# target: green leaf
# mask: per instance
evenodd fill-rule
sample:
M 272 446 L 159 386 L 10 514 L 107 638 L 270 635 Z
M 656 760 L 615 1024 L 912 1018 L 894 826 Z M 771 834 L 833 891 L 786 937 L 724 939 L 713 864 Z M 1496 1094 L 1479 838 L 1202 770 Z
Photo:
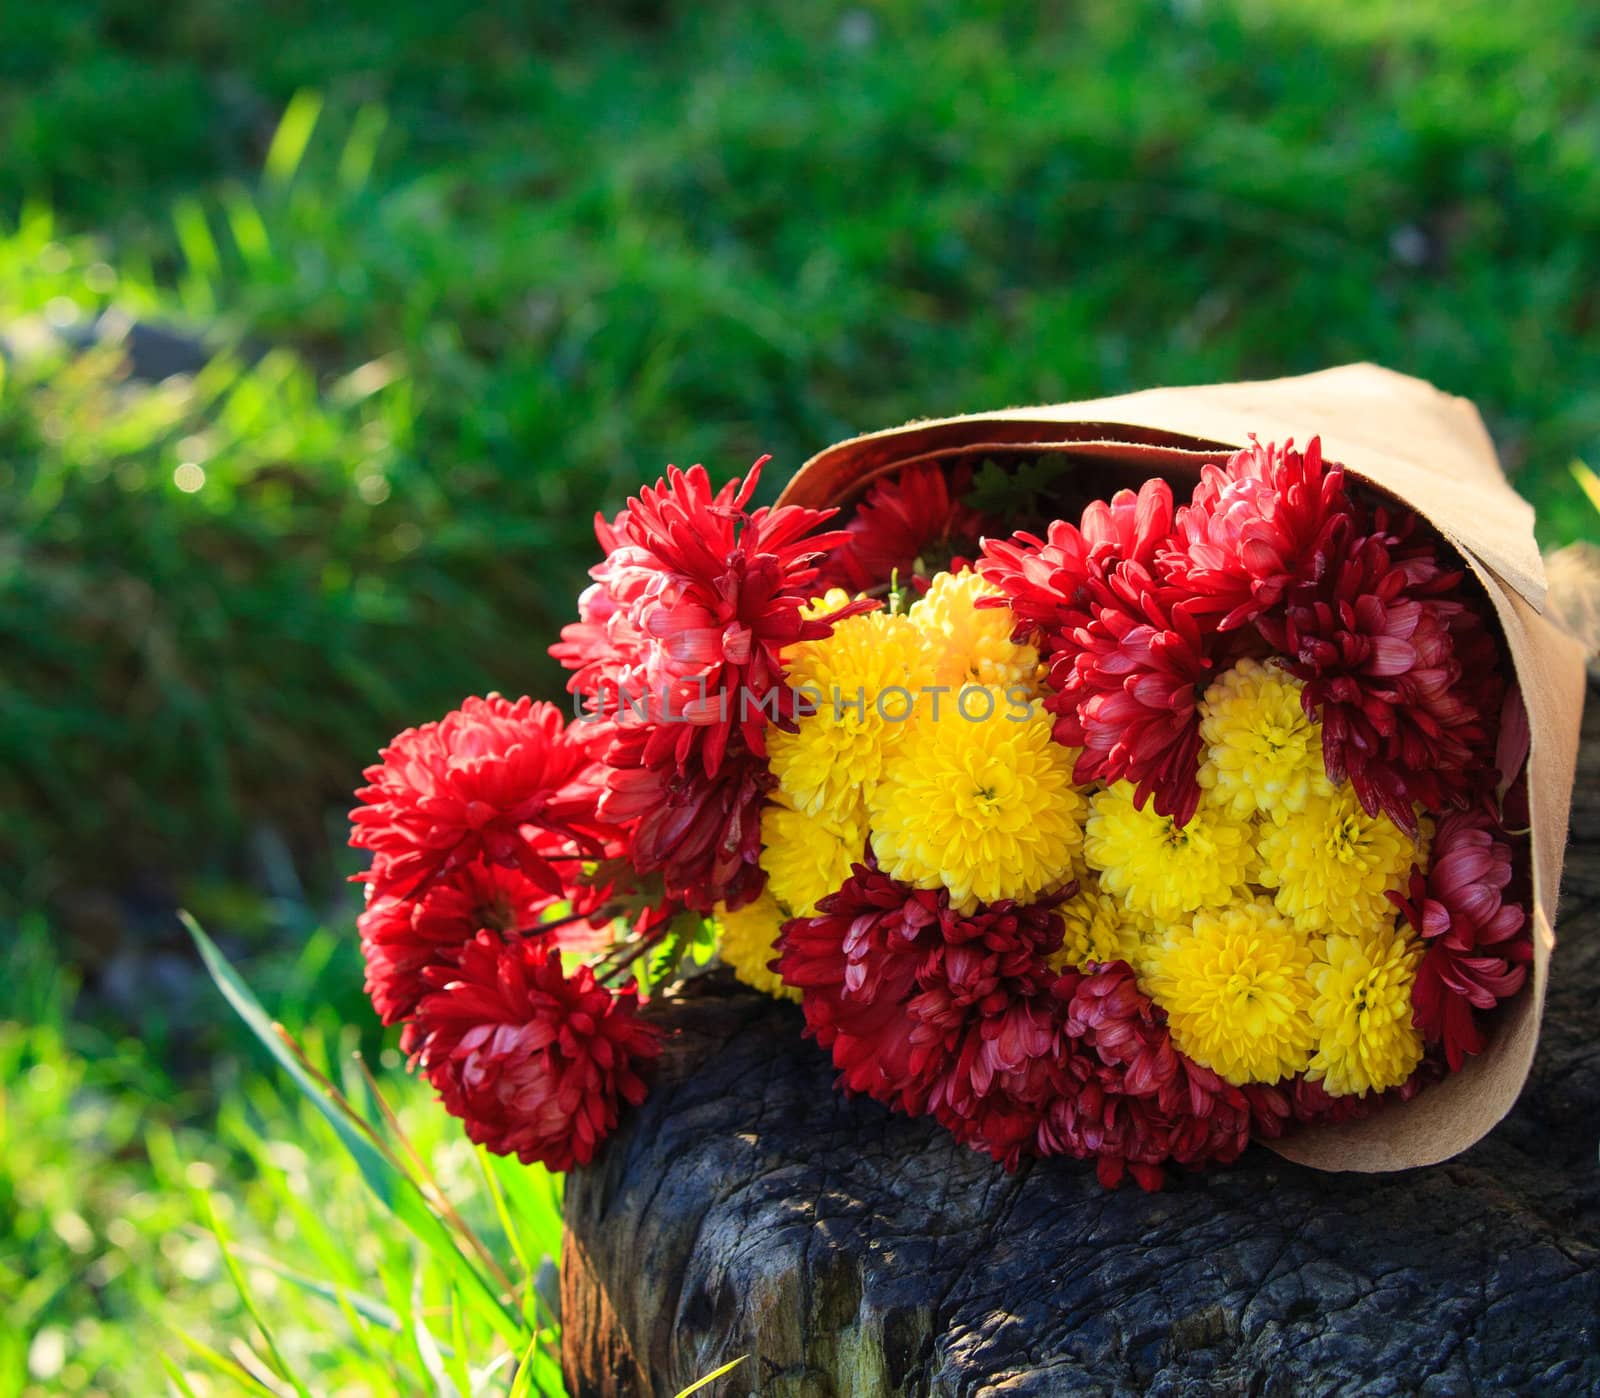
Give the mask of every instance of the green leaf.
M 1004 521 L 1007 529 L 1044 525 L 1059 514 L 1057 501 L 1073 471 L 1072 463 L 1060 453 L 1052 453 L 1008 466 L 992 460 L 984 462 L 977 472 L 965 503 L 990 519 Z
M 696 965 L 703 965 L 714 954 L 717 940 L 714 924 L 695 913 L 685 910 L 674 916 L 661 942 L 637 962 L 636 979 L 647 996 L 675 978 L 686 956 L 693 956 Z
M 194 919 L 185 913 L 179 915 L 195 943 L 211 977 L 241 1019 L 332 1127 L 372 1192 L 443 1264 L 450 1275 L 460 1281 L 474 1307 L 508 1343 L 521 1346 L 526 1336 L 526 1327 L 466 1257 L 447 1227 L 431 1210 L 418 1186 L 396 1161 L 379 1148 L 371 1134 L 371 1128 L 321 1084 L 288 1046 L 292 1042 L 270 1018 L 246 984 Z

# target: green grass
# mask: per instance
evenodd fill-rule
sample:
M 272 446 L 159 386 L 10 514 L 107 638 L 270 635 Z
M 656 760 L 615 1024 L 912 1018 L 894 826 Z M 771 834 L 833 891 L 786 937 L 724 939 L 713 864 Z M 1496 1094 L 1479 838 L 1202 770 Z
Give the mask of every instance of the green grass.
M 70 1016 L 73 988 L 35 926 L 18 941 L 0 1015 L 0 1245 L 0 1392 L 18 1395 L 195 1393 L 505 1393 L 525 1360 L 532 1394 L 561 1393 L 549 1309 L 560 1237 L 558 1178 L 478 1153 L 385 1049 L 377 1059 L 377 1083 L 396 1120 L 387 1123 L 354 1057 L 360 1032 L 312 1009 L 299 1038 L 311 1066 L 339 1087 L 356 1110 L 343 1112 L 313 1083 L 297 1095 L 287 1072 L 267 1070 L 260 1050 L 224 1054 L 175 1082 L 131 1041 L 113 1042 Z M 413 1185 L 425 1172 L 460 1213 L 436 1224 Z M 169 1390 L 162 1372 L 163 1356 L 178 1371 Z M 371 1123 L 376 1146 L 355 1122 Z M 314 938 L 306 956 L 326 954 Z

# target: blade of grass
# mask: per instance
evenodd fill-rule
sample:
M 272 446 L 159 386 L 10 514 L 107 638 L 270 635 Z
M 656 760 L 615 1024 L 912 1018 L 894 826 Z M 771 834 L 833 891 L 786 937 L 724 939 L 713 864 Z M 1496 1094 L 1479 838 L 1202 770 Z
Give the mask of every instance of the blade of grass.
M 273 258 L 270 235 L 258 208 L 248 192 L 241 188 L 235 187 L 229 189 L 223 197 L 222 205 L 235 246 L 248 266 L 255 271 L 270 267 Z
M 533 1264 L 522 1241 L 522 1232 L 506 1207 L 506 1190 L 502 1190 L 485 1156 L 489 1154 L 481 1144 L 472 1152 L 477 1157 L 478 1169 L 483 1175 L 483 1185 L 487 1188 L 494 1205 L 494 1217 L 498 1219 L 511 1251 L 517 1253 L 517 1264 L 522 1270 L 522 1281 L 527 1287 L 533 1284 Z
M 529 1343 L 523 1355 L 513 1379 L 509 1398 L 528 1398 L 533 1391 L 534 1376 L 534 1364 L 539 1344 L 537 1337 Z
M 741 1355 L 707 1374 L 691 1385 L 679 1391 L 675 1398 L 687 1398 L 691 1395 L 706 1387 L 717 1379 L 727 1374 L 747 1359 L 749 1355 Z
M 506 1292 L 514 1292 L 514 1286 L 488 1248 L 461 1216 L 411 1142 L 396 1114 L 383 1094 L 363 1055 L 358 1051 L 350 1056 L 363 1077 L 368 1093 L 394 1138 L 398 1140 L 412 1165 L 414 1173 L 437 1208 L 442 1211 L 459 1236 L 466 1240 Z
M 266 1394 L 268 1398 L 279 1398 L 274 1392 L 246 1369 L 181 1328 L 172 1326 L 173 1333 L 200 1359 L 249 1391 Z
M 1569 470 L 1582 491 L 1596 510 L 1600 512 L 1600 476 L 1582 460 L 1575 460 L 1569 465 Z
M 232 1246 L 235 1255 L 251 1264 L 272 1272 L 281 1279 L 306 1292 L 334 1304 L 345 1303 L 364 1319 L 399 1334 L 405 1326 L 399 1316 L 383 1302 L 363 1293 L 332 1283 L 321 1281 L 295 1269 L 264 1252 L 236 1241 Z
M 370 1125 L 360 1119 L 338 1093 L 293 1047 L 293 1039 L 270 1019 L 246 984 L 193 918 L 180 914 L 214 982 L 247 1026 L 331 1126 L 367 1184 L 383 1205 L 462 1281 L 477 1310 L 509 1344 L 520 1345 L 527 1335 L 522 1321 L 467 1258 L 445 1224 L 432 1212 L 419 1186 L 375 1140 Z
M 264 182 L 281 187 L 292 179 L 302 160 L 322 109 L 322 96 L 308 90 L 301 90 L 294 95 L 286 107 L 270 144 L 264 163 Z
M 435 1392 L 442 1398 L 462 1398 L 461 1392 L 448 1372 L 437 1342 L 426 1324 L 421 1271 L 419 1267 L 413 1282 L 411 1309 L 411 1333 L 420 1361 L 433 1383 Z
M 512 1157 L 492 1156 L 488 1162 L 505 1190 L 515 1216 L 526 1224 L 535 1243 L 546 1257 L 559 1258 L 563 1223 L 559 1195 L 559 1177 L 540 1169 L 523 1165 Z
M 337 177 L 340 184 L 347 192 L 356 193 L 366 182 L 372 169 L 378 145 L 388 120 L 387 113 L 383 107 L 369 102 L 358 110 L 338 162 Z
M 174 1390 L 183 1398 L 199 1398 L 196 1393 L 174 1361 L 166 1354 L 159 1356 L 161 1364 L 166 1372 Z
M 292 1372 L 278 1347 L 272 1331 L 258 1305 L 232 1249 L 230 1237 L 222 1224 L 208 1191 L 197 1189 L 192 1194 L 207 1226 L 217 1241 L 225 1267 L 246 1310 L 259 1331 L 266 1349 L 266 1362 L 276 1376 L 291 1384 L 301 1398 L 310 1398 L 310 1392 Z
M 463 1299 L 457 1287 L 452 1287 L 452 1302 L 450 1314 L 450 1347 L 443 1352 L 444 1360 L 459 1391 L 470 1394 L 474 1388 L 467 1359 L 470 1350 L 465 1328 Z

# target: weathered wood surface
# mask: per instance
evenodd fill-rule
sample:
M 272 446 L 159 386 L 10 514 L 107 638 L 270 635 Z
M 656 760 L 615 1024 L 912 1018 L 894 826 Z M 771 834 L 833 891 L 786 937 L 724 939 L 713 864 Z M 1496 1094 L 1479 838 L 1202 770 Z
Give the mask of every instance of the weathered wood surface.
M 1088 1165 L 1039 1162 L 1010 1177 L 935 1128 L 835 1094 L 825 1058 L 800 1036 L 800 1014 L 712 977 L 694 998 L 663 1008 L 676 1034 L 655 1091 L 591 1168 L 569 1178 L 563 1290 L 567 1382 L 579 1398 L 672 1394 L 737 1354 L 751 1357 L 709 1392 L 797 1398 L 1011 1394 L 1593 1394 L 1600 1390 L 1600 702 L 1587 710 L 1549 1005 L 1534 1073 L 1516 1109 L 1482 1144 L 1443 1166 L 1385 1176 L 1318 1175 L 1255 1147 L 1236 1168 L 1179 1178 L 1160 1195 L 1101 1191 Z

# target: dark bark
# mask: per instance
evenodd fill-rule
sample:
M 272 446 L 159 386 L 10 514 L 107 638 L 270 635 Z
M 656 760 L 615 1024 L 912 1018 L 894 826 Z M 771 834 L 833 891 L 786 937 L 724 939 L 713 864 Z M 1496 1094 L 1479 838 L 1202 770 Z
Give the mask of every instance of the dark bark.
M 825 1057 L 801 1036 L 798 1010 L 750 995 L 716 976 L 656 1013 L 676 1032 L 654 1091 L 592 1167 L 569 1178 L 563 1288 L 567 1379 L 574 1395 L 670 1395 L 737 1354 L 751 1356 L 710 1393 L 803 1396 L 1037 1394 L 1600 1393 L 1600 704 L 1587 715 L 1550 996 L 1533 1076 L 1513 1113 L 1479 1146 L 1439 1167 L 1383 1176 L 1327 1175 L 1290 1165 L 1256 1147 L 1236 1167 L 1177 1177 L 1162 1194 L 1101 1190 L 1089 1165 L 1054 1159 L 1009 1176 L 932 1125 L 837 1095 Z

